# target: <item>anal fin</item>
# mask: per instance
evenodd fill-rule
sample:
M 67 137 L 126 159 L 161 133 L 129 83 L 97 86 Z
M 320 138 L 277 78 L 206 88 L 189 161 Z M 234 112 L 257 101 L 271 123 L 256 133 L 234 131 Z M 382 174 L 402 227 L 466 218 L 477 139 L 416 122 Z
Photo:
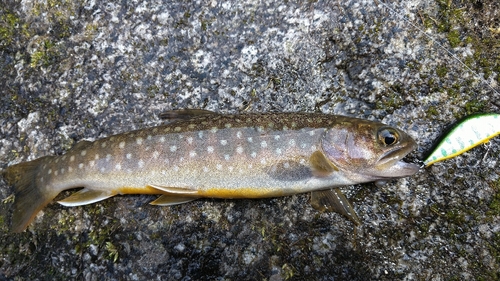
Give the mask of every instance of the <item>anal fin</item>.
M 93 203 L 104 200 L 111 197 L 115 195 L 115 193 L 108 191 L 96 190 L 85 188 L 74 193 L 68 197 L 57 202 L 62 205 L 71 207 L 75 206 L 79 206 Z
M 325 211 L 329 212 L 334 211 L 341 214 L 351 220 L 354 224 L 358 225 L 362 224 L 360 220 L 351 204 L 342 192 L 337 188 L 329 190 L 315 191 L 311 193 L 311 205 L 316 209 L 320 211 Z
M 149 187 L 156 189 L 162 192 L 163 193 L 168 193 L 178 195 L 191 195 L 189 196 L 197 195 L 199 191 L 195 190 L 191 190 L 186 188 L 174 187 L 161 186 L 157 185 L 151 185 L 150 183 Z
M 168 194 L 170 195 L 163 195 L 158 198 L 150 203 L 152 205 L 165 206 L 169 206 L 181 204 L 196 200 L 199 197 L 180 196 L 172 195 Z

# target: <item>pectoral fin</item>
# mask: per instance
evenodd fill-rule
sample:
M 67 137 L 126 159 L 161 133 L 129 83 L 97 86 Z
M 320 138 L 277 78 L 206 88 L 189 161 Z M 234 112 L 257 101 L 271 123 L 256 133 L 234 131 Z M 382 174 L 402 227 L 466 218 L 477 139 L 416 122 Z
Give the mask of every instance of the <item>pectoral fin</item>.
M 68 197 L 57 202 L 62 205 L 71 207 L 75 206 L 79 206 L 93 203 L 109 198 L 115 195 L 115 193 L 108 191 L 94 190 L 86 188 L 74 193 Z
M 352 205 L 341 191 L 337 188 L 335 189 L 319 191 L 315 191 L 311 193 L 311 205 L 316 209 L 320 211 L 334 211 L 343 215 L 353 222 L 354 224 L 358 225 L 362 224 L 356 213 Z
M 191 190 L 186 188 L 174 187 L 170 187 L 155 185 L 147 185 L 150 187 L 163 192 L 161 193 L 168 193 L 178 195 L 191 195 L 189 196 L 197 195 L 199 191 L 195 190 Z
M 328 159 L 326 157 L 323 153 L 319 151 L 315 151 L 310 157 L 310 163 L 312 168 L 312 172 L 314 176 L 323 177 L 325 177 L 336 171 L 338 171 L 338 168 Z
M 179 110 L 173 110 L 164 112 L 159 114 L 160 119 L 166 119 L 170 121 L 188 120 L 194 117 L 200 116 L 213 115 L 219 115 L 218 113 L 207 110 L 199 109 L 183 109 Z
M 150 203 L 152 205 L 165 206 L 169 206 L 181 204 L 189 202 L 198 199 L 198 197 L 181 196 L 169 195 L 163 195 L 158 198 Z

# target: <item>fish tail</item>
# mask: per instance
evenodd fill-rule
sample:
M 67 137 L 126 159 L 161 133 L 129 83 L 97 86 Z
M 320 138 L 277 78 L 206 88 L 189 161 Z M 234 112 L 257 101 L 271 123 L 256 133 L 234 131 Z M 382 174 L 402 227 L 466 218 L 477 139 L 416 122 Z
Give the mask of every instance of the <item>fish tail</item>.
M 57 191 L 51 191 L 44 186 L 40 186 L 40 182 L 38 179 L 38 172 L 44 162 L 49 158 L 53 158 L 55 156 L 47 156 L 35 160 L 14 165 L 7 168 L 4 173 L 4 177 L 9 185 L 14 187 L 15 198 L 13 207 L 14 207 L 12 219 L 11 232 L 20 232 L 24 231 L 29 223 L 33 220 L 37 213 L 56 197 L 58 193 Z

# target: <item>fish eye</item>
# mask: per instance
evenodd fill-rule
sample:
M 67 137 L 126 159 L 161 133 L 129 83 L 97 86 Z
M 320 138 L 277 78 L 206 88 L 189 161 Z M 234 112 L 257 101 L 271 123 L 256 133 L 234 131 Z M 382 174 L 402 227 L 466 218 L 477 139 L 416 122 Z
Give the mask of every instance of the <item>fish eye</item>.
M 378 131 L 378 138 L 379 142 L 386 146 L 388 146 L 396 144 L 399 140 L 399 135 L 396 130 L 389 128 L 384 128 Z

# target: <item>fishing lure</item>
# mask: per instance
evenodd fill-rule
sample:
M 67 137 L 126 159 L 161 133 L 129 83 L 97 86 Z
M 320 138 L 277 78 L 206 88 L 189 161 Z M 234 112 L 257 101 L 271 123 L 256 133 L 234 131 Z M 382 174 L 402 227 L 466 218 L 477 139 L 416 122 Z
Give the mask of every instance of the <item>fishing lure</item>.
M 434 163 L 454 157 L 463 153 L 479 145 L 487 142 L 492 138 L 500 134 L 500 114 L 494 113 L 485 113 L 481 114 L 477 114 L 466 117 L 453 128 L 439 143 L 431 154 L 424 161 L 424 165 L 427 167 Z

